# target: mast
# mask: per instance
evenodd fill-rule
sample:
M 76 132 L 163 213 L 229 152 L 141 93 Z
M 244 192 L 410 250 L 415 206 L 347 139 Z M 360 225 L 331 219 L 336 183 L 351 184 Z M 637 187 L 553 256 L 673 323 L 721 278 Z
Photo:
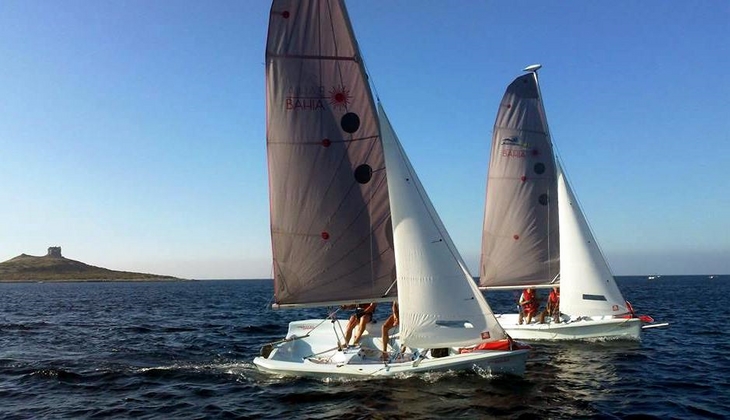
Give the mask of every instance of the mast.
M 522 71 L 533 73 L 538 94 L 538 104 L 544 116 L 544 124 L 547 141 L 552 152 L 552 158 L 554 165 L 559 166 L 558 157 L 553 144 L 551 134 L 549 127 L 549 121 L 547 117 L 540 85 L 539 81 L 538 70 L 542 69 L 542 64 L 537 63 L 526 67 Z M 555 273 L 552 279 L 546 283 L 544 282 L 534 287 L 543 288 L 547 288 L 559 285 L 560 274 L 559 267 L 559 259 L 548 258 L 547 262 L 548 266 L 548 272 Z M 554 241 L 548 239 L 547 244 L 547 251 L 549 256 L 552 256 L 555 252 L 559 252 L 559 249 L 555 250 L 552 248 Z M 548 234 L 554 231 L 549 224 L 555 218 L 548 215 Z M 559 243 L 559 223 L 555 227 L 555 231 L 554 235 L 557 235 Z M 548 213 L 556 209 L 558 207 L 552 206 L 548 206 Z M 559 199 L 556 193 L 552 198 L 556 201 Z M 554 270 L 552 264 L 558 265 Z

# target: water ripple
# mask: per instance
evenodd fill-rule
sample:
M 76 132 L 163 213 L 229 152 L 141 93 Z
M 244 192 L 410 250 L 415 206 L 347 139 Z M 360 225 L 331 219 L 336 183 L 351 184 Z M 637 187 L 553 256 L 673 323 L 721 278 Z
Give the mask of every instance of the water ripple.
M 655 418 L 729 418 L 730 410 L 730 340 L 720 325 L 707 324 L 730 291 L 728 281 L 665 277 L 651 283 L 641 279 L 619 279 L 622 290 L 638 311 L 675 324 L 666 329 L 647 330 L 641 342 L 542 343 L 534 346 L 524 378 L 495 377 L 485 372 L 448 372 L 377 379 L 300 379 L 260 373 L 252 363 L 262 343 L 283 337 L 291 320 L 322 317 L 325 310 L 308 309 L 273 312 L 267 309 L 272 289 L 271 281 L 226 281 L 163 283 L 90 283 L 0 284 L 0 400 L 1 419 L 60 418 L 185 418 L 311 418 L 315 419 L 384 418 L 552 418 L 650 419 Z M 514 292 L 489 293 L 488 299 L 496 311 L 513 308 Z

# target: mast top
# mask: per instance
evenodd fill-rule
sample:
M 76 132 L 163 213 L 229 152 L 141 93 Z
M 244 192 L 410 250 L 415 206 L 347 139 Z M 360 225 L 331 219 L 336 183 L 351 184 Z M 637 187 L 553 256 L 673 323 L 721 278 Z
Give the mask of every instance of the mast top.
M 534 65 L 530 65 L 524 68 L 523 71 L 528 72 L 536 73 L 542 66 L 541 64 L 532 64 Z

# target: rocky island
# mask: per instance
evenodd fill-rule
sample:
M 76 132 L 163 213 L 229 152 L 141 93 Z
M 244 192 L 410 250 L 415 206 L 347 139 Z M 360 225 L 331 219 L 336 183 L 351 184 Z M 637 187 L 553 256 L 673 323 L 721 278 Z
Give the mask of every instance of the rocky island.
M 0 282 L 59 281 L 124 281 L 181 280 L 171 276 L 111 270 L 86 264 L 81 262 L 63 257 L 61 253 L 61 247 L 49 247 L 47 255 L 43 256 L 35 256 L 22 254 L 4 262 L 0 263 Z

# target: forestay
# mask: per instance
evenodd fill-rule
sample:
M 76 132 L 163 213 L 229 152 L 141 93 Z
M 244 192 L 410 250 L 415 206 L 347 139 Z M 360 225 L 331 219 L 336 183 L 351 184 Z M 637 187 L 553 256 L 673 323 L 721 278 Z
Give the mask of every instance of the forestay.
M 395 268 L 387 182 L 375 108 L 358 49 L 344 6 L 341 1 L 320 1 L 306 2 L 278 0 L 272 3 L 266 54 L 267 144 L 275 289 L 275 304 L 282 305 L 367 301 L 383 298 L 388 290 L 391 298 L 395 298 Z

